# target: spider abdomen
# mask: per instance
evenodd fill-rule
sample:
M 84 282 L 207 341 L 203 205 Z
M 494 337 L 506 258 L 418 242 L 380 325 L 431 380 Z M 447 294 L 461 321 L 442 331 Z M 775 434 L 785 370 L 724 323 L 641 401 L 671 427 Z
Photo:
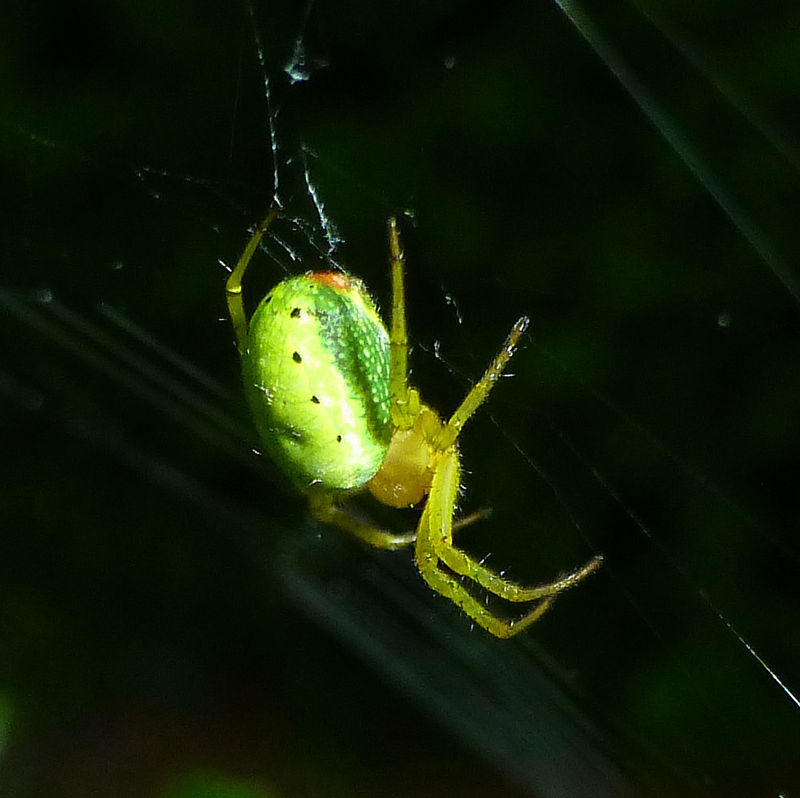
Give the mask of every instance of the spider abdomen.
M 270 455 L 302 490 L 315 485 L 334 491 L 354 489 L 369 481 L 381 465 L 392 436 L 389 337 L 373 302 L 360 281 L 340 272 L 314 272 L 286 279 L 268 293 L 251 318 L 242 364 L 245 387 L 260 435 Z

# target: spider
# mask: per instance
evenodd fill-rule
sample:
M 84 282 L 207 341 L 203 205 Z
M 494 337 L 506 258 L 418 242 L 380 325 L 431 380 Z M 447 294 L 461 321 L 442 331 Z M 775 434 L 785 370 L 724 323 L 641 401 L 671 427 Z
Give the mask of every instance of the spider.
M 404 281 L 405 263 L 396 218 L 388 220 L 393 295 L 391 329 L 389 333 L 362 281 L 342 271 L 318 271 L 290 277 L 275 286 L 262 300 L 248 322 L 242 296 L 242 279 L 265 233 L 280 213 L 275 205 L 257 228 L 226 283 L 226 298 L 242 363 L 244 386 L 255 423 L 267 451 L 307 498 L 313 516 L 379 548 L 394 549 L 415 544 L 415 561 L 421 575 L 433 590 L 452 601 L 484 629 L 500 638 L 509 638 L 537 621 L 561 592 L 577 584 L 600 567 L 601 555 L 557 580 L 529 588 L 517 584 L 484 566 L 454 545 L 453 531 L 483 516 L 482 512 L 454 521 L 461 476 L 458 439 L 465 423 L 484 402 L 513 355 L 530 321 L 524 316 L 517 321 L 497 356 L 452 415 L 444 422 L 408 382 L 408 349 Z M 352 516 L 342 505 L 351 494 L 366 489 L 383 504 L 396 508 L 413 507 L 425 501 L 416 532 L 399 534 L 370 525 Z M 508 602 L 528 603 L 525 614 L 509 619 L 495 615 L 464 583 L 464 578 Z

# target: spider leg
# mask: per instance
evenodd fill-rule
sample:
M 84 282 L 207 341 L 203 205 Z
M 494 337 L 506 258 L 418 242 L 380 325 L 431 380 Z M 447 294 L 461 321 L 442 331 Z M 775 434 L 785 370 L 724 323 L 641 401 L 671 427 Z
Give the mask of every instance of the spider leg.
M 456 532 L 478 521 L 488 518 L 492 512 L 491 508 L 482 508 L 466 516 L 454 520 L 452 524 L 452 531 Z
M 490 392 L 500 378 L 517 348 L 521 337 L 527 329 L 530 320 L 523 316 L 515 323 L 502 348 L 478 382 L 474 385 L 465 398 L 438 434 L 434 443 L 438 451 L 444 451 L 454 444 L 466 422 L 487 398 Z
M 598 568 L 602 558 L 595 558 L 581 568 L 555 582 L 531 588 L 525 588 L 505 579 L 479 563 L 454 546 L 452 539 L 452 517 L 458 492 L 460 469 L 457 449 L 452 447 L 442 455 L 417 533 L 416 562 L 423 577 L 433 589 L 451 600 L 482 627 L 497 637 L 507 638 L 530 626 L 550 607 L 559 593 L 575 584 Z M 524 616 L 510 620 L 497 616 L 484 606 L 461 582 L 457 576 L 466 576 L 498 597 L 515 602 L 536 602 Z M 450 571 L 443 570 L 439 564 L 444 564 Z
M 321 493 L 308 495 L 311 514 L 321 522 L 335 526 L 344 531 L 377 548 L 392 550 L 402 548 L 411 544 L 416 540 L 416 532 L 399 534 L 378 528 L 358 520 L 337 504 L 332 496 L 328 494 Z
M 552 582 L 540 584 L 534 587 L 525 587 L 506 579 L 473 559 L 459 549 L 453 547 L 442 550 L 439 554 L 441 561 L 456 573 L 471 579 L 493 594 L 512 602 L 526 602 L 540 599 L 547 596 L 555 596 L 578 583 L 599 568 L 603 560 L 602 556 L 598 555 L 570 573 Z
M 242 353 L 246 347 L 248 326 L 242 295 L 242 280 L 245 272 L 263 237 L 269 227 L 278 215 L 279 209 L 277 205 L 273 205 L 266 217 L 255 230 L 240 258 L 236 266 L 229 276 L 226 283 L 226 295 L 229 312 L 235 333 L 238 351 Z
M 389 237 L 392 279 L 392 312 L 390 338 L 390 372 L 392 404 L 391 413 L 395 427 L 402 430 L 411 429 L 419 413 L 419 394 L 408 385 L 408 342 L 405 305 L 405 285 L 404 280 L 405 260 L 396 219 L 392 216 L 389 221 Z
M 454 549 L 452 540 L 453 514 L 459 487 L 460 470 L 457 449 L 453 447 L 442 454 L 428 499 L 418 527 L 415 557 L 418 568 L 425 581 L 436 591 L 452 601 L 477 623 L 496 637 L 507 638 L 527 627 L 541 616 L 555 600 L 553 595 L 543 596 L 527 614 L 518 619 L 508 620 L 495 615 L 474 596 L 461 582 L 458 577 L 440 567 L 443 553 Z
M 509 620 L 496 616 L 467 590 L 457 578 L 439 568 L 433 556 L 422 564 L 418 558 L 418 564 L 421 574 L 431 588 L 454 603 L 467 615 L 487 631 L 498 638 L 508 638 L 525 629 L 541 617 L 554 602 L 556 596 L 552 595 L 541 598 L 530 612 L 515 620 Z

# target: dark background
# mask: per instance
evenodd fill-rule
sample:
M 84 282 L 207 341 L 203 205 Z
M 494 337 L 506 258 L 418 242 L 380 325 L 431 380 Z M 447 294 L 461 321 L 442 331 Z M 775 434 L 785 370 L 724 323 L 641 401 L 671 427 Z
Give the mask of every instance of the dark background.
M 0 152 L 2 484 L 3 550 L 0 566 L 0 793 L 25 796 L 678 795 L 800 796 L 798 705 L 787 691 L 800 692 L 797 492 L 799 364 L 798 116 L 800 15 L 792 4 L 711 3 L 591 4 L 594 49 L 560 9 L 546 2 L 334 3 L 206 3 L 86 2 L 5 3 L 0 35 Z M 386 218 L 401 213 L 407 254 L 414 379 L 434 408 L 453 409 L 521 313 L 532 316 L 531 332 L 511 371 L 463 438 L 467 511 L 491 505 L 493 516 L 462 534 L 464 547 L 527 584 L 545 580 L 603 551 L 607 565 L 526 634 L 508 643 L 490 639 L 421 583 L 407 553 L 375 553 L 316 525 L 270 465 L 255 456 L 224 304 L 223 279 L 273 195 L 264 75 L 270 76 L 282 196 L 294 214 L 318 227 L 304 182 L 302 159 L 344 241 L 335 256 L 388 303 Z M 305 261 L 295 264 L 274 241 L 248 283 L 254 299 L 289 271 L 320 265 L 312 244 L 286 225 L 276 231 Z M 291 84 L 285 70 L 299 36 L 309 80 Z

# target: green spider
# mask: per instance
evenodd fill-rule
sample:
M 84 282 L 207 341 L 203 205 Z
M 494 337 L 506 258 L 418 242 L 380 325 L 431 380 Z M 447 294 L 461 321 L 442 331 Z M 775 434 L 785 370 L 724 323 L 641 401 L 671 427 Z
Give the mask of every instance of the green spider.
M 242 278 L 262 239 L 280 211 L 275 206 L 253 234 L 226 285 L 227 302 L 242 362 L 244 385 L 258 431 L 270 455 L 308 499 L 312 514 L 378 548 L 395 549 L 414 543 L 417 568 L 430 587 L 459 606 L 471 618 L 496 637 L 507 638 L 530 626 L 550 607 L 558 594 L 581 581 L 601 565 L 601 555 L 553 582 L 531 587 L 520 586 L 489 569 L 453 545 L 452 531 L 481 517 L 481 512 L 454 522 L 461 472 L 457 439 L 465 423 L 485 400 L 506 367 L 529 323 L 525 316 L 519 319 L 492 364 L 445 423 L 408 383 L 403 251 L 395 218 L 388 221 L 393 291 L 391 333 L 387 331 L 362 281 L 340 271 L 310 272 L 283 280 L 264 297 L 248 322 L 243 305 Z M 427 499 L 415 533 L 397 534 L 369 525 L 350 515 L 342 505 L 351 494 L 366 489 L 383 504 L 397 508 L 412 507 Z M 465 577 L 506 601 L 534 603 L 523 616 L 508 620 L 493 614 L 461 581 Z

